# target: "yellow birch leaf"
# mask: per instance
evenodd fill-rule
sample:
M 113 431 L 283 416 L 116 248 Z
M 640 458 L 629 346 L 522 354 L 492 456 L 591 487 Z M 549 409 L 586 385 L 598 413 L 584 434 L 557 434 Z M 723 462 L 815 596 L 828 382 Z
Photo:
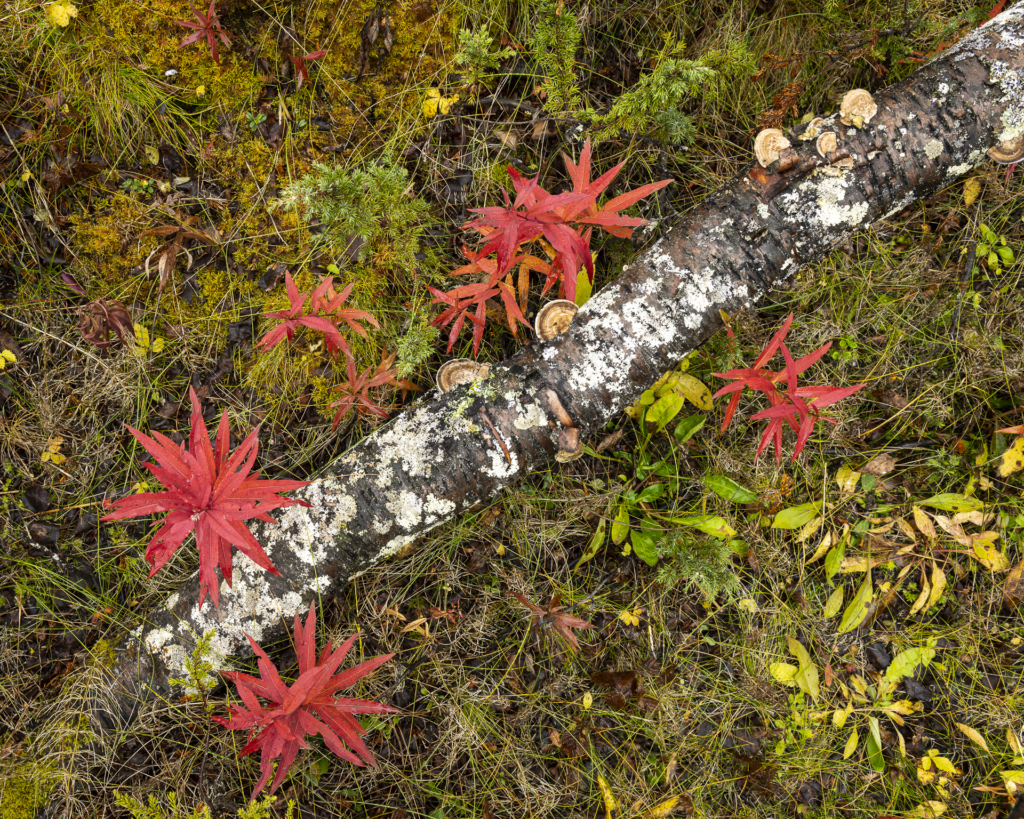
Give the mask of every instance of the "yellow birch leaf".
M 838 469 L 835 479 L 841 494 L 850 494 L 856 491 L 857 486 L 861 476 L 861 473 L 855 471 L 849 467 L 844 465 Z
M 602 775 L 598 773 L 598 783 L 604 803 L 606 812 L 605 819 L 616 819 L 619 807 L 616 799 L 609 785 Z
M 1004 478 L 1017 472 L 1024 468 L 1024 436 L 1017 438 L 1011 446 L 1001 456 L 998 468 L 998 475 Z
M 945 574 L 937 565 L 933 565 L 933 569 L 931 579 L 931 592 L 926 607 L 928 609 L 937 604 L 941 598 L 947 584 Z
M 970 739 L 987 753 L 990 753 L 987 743 L 981 734 L 977 730 L 970 726 L 960 723 L 955 723 L 956 727 Z
M 674 373 L 673 390 L 703 411 L 709 411 L 713 409 L 713 405 L 710 389 L 702 382 L 693 376 L 686 373 Z
M 797 685 L 795 678 L 799 670 L 798 666 L 782 662 L 770 663 L 769 670 L 772 678 L 777 682 L 790 687 L 796 687 Z
M 980 181 L 977 177 L 973 177 L 965 181 L 963 194 L 964 198 L 964 206 L 969 208 L 977 200 L 981 190 L 981 185 Z
M 979 562 L 992 572 L 997 573 L 1007 572 L 1010 568 L 1009 558 L 995 547 L 994 540 L 999 537 L 997 532 L 986 532 L 972 538 L 972 546 L 975 556 Z
M 593 695 L 589 692 L 584 694 L 582 699 L 582 703 L 584 710 L 588 710 L 592 707 L 593 699 Z
M 643 814 L 644 819 L 661 819 L 671 814 L 680 800 L 680 796 L 673 796 L 663 801 Z
M 909 813 L 905 814 L 905 819 L 934 819 L 941 816 L 946 812 L 947 808 L 946 804 L 935 800 L 930 800 L 923 803 Z
M 45 15 L 49 23 L 54 26 L 58 26 L 64 28 L 69 26 L 72 18 L 77 17 L 78 13 L 77 7 L 67 0 L 58 0 L 58 2 L 53 3 L 46 7 L 45 11 Z
M 913 513 L 915 524 L 920 532 L 929 540 L 936 540 L 937 534 L 928 515 L 920 507 L 914 506 Z

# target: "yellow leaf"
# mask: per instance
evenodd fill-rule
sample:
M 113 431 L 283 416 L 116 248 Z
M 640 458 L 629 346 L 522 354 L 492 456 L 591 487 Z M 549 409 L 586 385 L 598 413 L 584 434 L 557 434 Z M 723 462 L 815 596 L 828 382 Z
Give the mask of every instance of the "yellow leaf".
M 833 726 L 842 729 L 853 710 L 853 703 L 849 701 L 844 709 L 835 709 L 833 716 Z
M 925 606 L 930 598 L 931 585 L 926 575 L 923 579 L 923 586 L 921 591 L 910 610 L 909 614 L 910 618 L 916 615 L 921 611 L 924 610 Z
M 852 731 L 846 743 L 843 754 L 843 759 L 849 759 L 857 749 L 858 741 L 858 732 L 856 726 Z
M 824 556 L 832 546 L 833 537 L 833 533 L 830 531 L 825 534 L 814 553 L 805 563 L 805 565 L 809 565 Z
M 680 800 L 680 796 L 673 796 L 663 801 L 649 810 L 643 815 L 644 819 L 661 819 L 671 814 Z
M 965 181 L 964 188 L 964 205 L 969 208 L 977 199 L 981 190 L 981 185 L 980 181 L 977 177 L 973 177 Z
M 844 465 L 840 467 L 836 474 L 835 479 L 841 494 L 850 494 L 856 491 L 857 486 L 861 476 L 861 474 Z
M 155 145 L 144 145 L 144 151 L 147 158 L 151 164 L 156 165 L 160 163 L 160 153 L 159 148 Z
M 944 803 L 934 800 L 930 800 L 923 803 L 913 810 L 905 815 L 905 819 L 934 819 L 943 815 L 946 811 L 947 807 Z
M 46 7 L 45 14 L 48 21 L 52 26 L 66 27 L 70 25 L 71 19 L 77 17 L 78 11 L 77 7 L 67 0 L 58 0 L 58 2 L 53 3 Z
M 874 599 L 874 593 L 871 572 L 869 569 L 856 595 L 844 612 L 839 628 L 838 633 L 843 634 L 860 627 L 871 612 Z
M 789 637 L 787 642 L 790 653 L 798 659 L 799 665 L 798 672 L 794 678 L 804 693 L 810 696 L 816 702 L 819 697 L 819 677 L 817 668 L 812 661 L 806 648 L 796 639 Z
M 1006 734 L 1007 742 L 1014 754 L 1021 754 L 1022 750 L 1022 747 L 1016 735 L 1011 728 L 1007 728 Z
M 970 739 L 987 753 L 990 753 L 989 749 L 985 740 L 981 734 L 977 730 L 970 726 L 960 723 L 955 723 L 956 727 Z
M 920 507 L 914 506 L 913 511 L 915 524 L 920 532 L 930 540 L 936 539 L 937 534 L 927 514 Z
M 844 601 L 844 591 L 842 586 L 838 586 L 832 593 L 826 603 L 823 613 L 823 619 L 827 620 L 830 619 L 838 614 Z
M 929 609 L 938 603 L 941 598 L 946 586 L 946 575 L 937 565 L 933 565 L 933 569 L 931 579 L 931 590 L 926 609 Z
M 591 296 L 592 292 L 592 284 L 584 265 L 577 274 L 577 280 L 575 302 L 577 306 L 581 306 L 587 302 Z
M 447 114 L 454 103 L 459 99 L 457 95 L 447 98 L 441 96 L 439 89 L 435 88 L 431 88 L 427 90 L 425 99 L 423 103 L 423 111 L 427 118 L 432 118 L 438 114 Z
M 593 699 L 593 695 L 589 692 L 584 694 L 582 699 L 582 703 L 584 710 L 588 710 L 592 707 Z
M 675 392 L 688 400 L 700 409 L 706 411 L 713 410 L 713 405 L 710 389 L 696 378 L 686 373 L 674 373 L 672 388 Z
M 598 773 L 598 783 L 602 796 L 606 810 L 605 819 L 616 819 L 618 811 L 618 803 L 609 785 L 602 775 Z
M 1002 573 L 1010 570 L 1010 563 L 1007 557 L 994 546 L 993 542 L 999 535 L 995 532 L 986 532 L 972 538 L 972 545 L 975 557 L 989 570 L 996 573 Z
M 999 476 L 1004 478 L 1017 472 L 1024 468 L 1024 436 L 1017 438 L 1011 446 L 1001 455 L 998 471 Z
M 799 670 L 798 666 L 786 663 L 777 662 L 770 664 L 769 669 L 772 678 L 781 684 L 795 688 L 797 684 L 795 679 Z
M 60 464 L 64 462 L 66 458 L 63 454 L 57 453 L 50 453 L 50 461 L 55 464 Z
M 961 775 L 962 771 L 957 767 L 947 758 L 943 756 L 936 755 L 931 758 L 937 769 L 955 776 Z
M 1024 786 L 1024 771 L 1007 770 L 1005 771 L 1001 771 L 1000 774 L 1006 783 L 1012 783 L 1018 786 Z

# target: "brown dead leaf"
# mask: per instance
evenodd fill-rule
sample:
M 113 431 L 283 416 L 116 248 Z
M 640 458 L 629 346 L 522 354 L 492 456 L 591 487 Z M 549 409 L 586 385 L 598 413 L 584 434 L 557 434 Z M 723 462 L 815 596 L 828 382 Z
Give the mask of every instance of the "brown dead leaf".
M 882 453 L 871 460 L 859 469 L 860 472 L 877 477 L 882 477 L 895 469 L 896 465 L 896 461 L 894 457 L 886 453 Z
M 1004 602 L 1017 606 L 1024 604 L 1024 561 L 1022 561 L 1011 569 L 1004 582 L 1003 593 Z
M 624 430 L 621 428 L 603 438 L 596 448 L 595 451 L 599 453 L 616 445 L 622 438 L 624 434 Z

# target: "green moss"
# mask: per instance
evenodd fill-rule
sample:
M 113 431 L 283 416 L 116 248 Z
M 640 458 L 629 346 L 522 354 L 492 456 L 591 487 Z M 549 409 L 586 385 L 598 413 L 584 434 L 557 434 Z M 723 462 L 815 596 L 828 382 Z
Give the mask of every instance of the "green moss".
M 0 768 L 0 819 L 33 819 L 39 809 L 44 806 L 57 783 L 57 777 L 54 771 L 33 762 L 20 766 L 11 766 L 5 771 Z
M 70 220 L 75 253 L 81 261 L 75 273 L 83 284 L 97 283 L 106 289 L 123 284 L 129 271 L 142 265 L 147 257 L 160 243 L 156 237 L 139 238 L 138 233 L 151 226 L 152 219 L 147 206 L 126 193 L 118 192 L 108 199 L 101 201 L 92 211 L 71 215 Z

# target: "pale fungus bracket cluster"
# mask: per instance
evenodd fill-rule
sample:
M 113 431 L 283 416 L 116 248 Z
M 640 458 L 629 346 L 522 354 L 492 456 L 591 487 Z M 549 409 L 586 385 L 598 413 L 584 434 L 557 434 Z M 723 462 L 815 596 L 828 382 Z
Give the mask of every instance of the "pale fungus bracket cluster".
M 854 89 L 849 91 L 844 95 L 840 108 L 840 121 L 845 125 L 851 126 L 862 130 L 877 113 L 878 107 L 869 91 L 862 89 Z
M 1015 164 L 1024 160 L 1024 133 L 1013 139 L 1002 142 L 987 151 L 988 157 L 999 164 L 1008 165 Z
M 791 149 L 791 143 L 782 130 L 775 128 L 767 128 L 759 132 L 755 139 L 754 150 L 758 162 L 764 169 L 769 169 L 772 164 L 780 162 L 783 152 Z

